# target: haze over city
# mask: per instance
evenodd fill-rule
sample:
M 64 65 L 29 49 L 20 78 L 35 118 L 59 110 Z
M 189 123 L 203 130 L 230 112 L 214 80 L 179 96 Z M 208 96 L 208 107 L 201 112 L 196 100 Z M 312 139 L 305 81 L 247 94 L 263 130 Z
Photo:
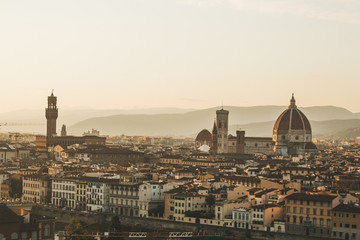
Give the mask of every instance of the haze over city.
M 233 106 L 276 105 L 287 105 L 290 95 L 294 91 L 301 107 L 332 105 L 346 108 L 353 112 L 360 112 L 358 97 L 360 70 L 360 2 L 350 0 L 284 1 L 266 0 L 206 0 L 176 0 L 70 1 L 0 1 L 1 38 L 0 43 L 0 77 L 1 81 L 0 112 L 28 109 L 43 109 L 46 104 L 45 98 L 53 88 L 59 97 L 59 109 L 138 109 L 160 107 L 169 107 L 199 109 L 218 106 L 222 104 Z
M 64 0 L 60 1 L 38 0 L 0 0 L 0 240 L 115 240 L 121 239 L 253 240 L 310 239 L 360 240 L 360 0 Z

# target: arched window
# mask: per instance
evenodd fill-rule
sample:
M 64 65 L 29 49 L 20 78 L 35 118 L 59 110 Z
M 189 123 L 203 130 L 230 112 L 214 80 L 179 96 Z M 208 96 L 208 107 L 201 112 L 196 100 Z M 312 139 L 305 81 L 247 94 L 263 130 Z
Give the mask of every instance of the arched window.
M 14 233 L 11 234 L 11 239 L 18 239 L 18 234 L 14 232 Z

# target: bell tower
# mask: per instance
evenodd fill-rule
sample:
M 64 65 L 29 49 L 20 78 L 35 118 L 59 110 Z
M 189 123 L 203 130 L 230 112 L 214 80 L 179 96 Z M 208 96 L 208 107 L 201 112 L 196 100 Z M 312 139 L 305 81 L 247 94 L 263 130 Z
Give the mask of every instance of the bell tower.
M 52 90 L 51 96 L 48 96 L 48 106 L 46 109 L 47 128 L 47 139 L 51 138 L 52 136 L 56 136 L 56 122 L 58 115 L 57 101 L 57 97 L 55 96 L 54 95 Z
M 217 110 L 216 112 L 216 116 L 217 136 L 217 145 L 218 143 L 217 149 L 217 153 L 228 153 L 228 119 L 229 111 L 225 110 L 222 108 L 221 110 Z

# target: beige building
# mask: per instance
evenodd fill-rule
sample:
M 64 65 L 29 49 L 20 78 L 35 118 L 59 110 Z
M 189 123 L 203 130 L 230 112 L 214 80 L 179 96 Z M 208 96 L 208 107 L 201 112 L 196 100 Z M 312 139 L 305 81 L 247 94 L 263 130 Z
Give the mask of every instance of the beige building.
M 52 179 L 52 204 L 55 206 L 62 207 L 66 207 L 74 209 L 76 208 L 77 204 L 76 200 L 77 198 L 76 189 L 77 191 L 76 185 L 77 187 L 76 181 L 75 179 L 67 178 L 54 178 L 56 179 Z
M 114 182 L 109 185 L 109 198 L 110 212 L 114 213 L 118 215 L 127 216 L 139 216 L 139 186 L 142 184 L 138 180 L 134 178 L 129 178 L 132 180 L 120 182 Z
M 206 203 L 206 196 L 204 195 L 200 195 L 196 193 L 179 193 L 181 194 L 176 194 L 174 197 L 174 220 L 179 221 L 184 221 L 185 213 L 189 211 L 209 211 L 208 207 Z
M 247 206 L 248 208 L 250 205 L 251 204 L 246 204 L 244 205 L 244 201 L 242 200 L 222 200 L 224 201 L 220 201 L 216 202 L 215 207 L 215 219 L 217 220 L 221 220 L 223 221 L 227 219 L 229 220 L 232 219 L 232 213 L 235 208 L 239 208 Z
M 270 230 L 272 225 L 274 221 L 281 220 L 283 219 L 283 207 L 279 205 L 273 204 L 263 204 L 259 205 L 256 205 L 251 207 L 251 229 L 255 230 L 268 231 Z
M 24 175 L 23 178 L 23 190 L 22 201 L 25 202 L 30 202 L 42 204 L 47 204 L 51 202 L 51 181 L 47 175 L 35 174 L 31 175 Z
M 321 194 L 299 193 L 294 193 L 286 197 L 285 202 L 285 210 L 286 232 L 293 234 L 307 235 L 308 236 L 324 237 L 331 238 L 331 220 L 332 222 L 331 214 L 332 208 L 336 207 L 339 203 L 339 197 L 335 195 Z
M 349 204 L 341 204 L 332 209 L 332 238 L 339 239 L 347 239 L 351 240 L 360 239 L 360 209 L 359 205 Z

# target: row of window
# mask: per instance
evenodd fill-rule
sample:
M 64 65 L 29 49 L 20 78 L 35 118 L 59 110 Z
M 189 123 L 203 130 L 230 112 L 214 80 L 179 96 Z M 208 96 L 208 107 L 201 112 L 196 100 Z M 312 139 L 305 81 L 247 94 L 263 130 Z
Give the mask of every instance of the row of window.
M 295 200 L 288 199 L 287 202 L 289 205 L 290 203 L 295 204 L 304 205 L 305 202 L 307 206 L 308 205 L 312 205 L 315 206 L 319 205 L 320 206 L 324 206 L 326 205 L 327 207 L 331 207 L 331 202 L 324 203 L 324 202 L 309 201 L 299 200 L 293 199 Z
M 333 237 L 338 237 L 342 238 L 344 236 L 343 232 L 338 232 L 334 231 L 333 233 Z M 351 239 L 356 239 L 356 233 L 352 233 L 351 235 Z M 349 233 L 344 233 L 346 234 L 345 235 L 347 234 L 347 239 L 349 239 L 350 235 L 349 237 Z
M 74 208 L 75 206 L 75 201 L 66 200 L 56 199 L 52 199 L 52 203 L 57 206 L 63 206 L 62 204 L 66 205 L 66 207 L 70 207 Z
M 51 192 L 54 194 L 52 195 L 53 197 L 62 198 L 71 199 L 75 199 L 75 195 L 74 193 L 56 192 Z
M 138 206 L 138 202 L 137 200 L 133 201 L 135 200 L 121 199 L 120 200 L 120 205 L 130 206 L 134 206 L 133 205 L 135 201 L 135 206 Z M 119 202 L 119 199 L 115 198 L 117 199 L 111 198 L 110 200 L 112 204 L 117 204 L 118 206 Z
M 233 219 L 250 220 L 250 214 L 248 213 L 235 213 L 237 212 L 233 213 Z
M 45 228 L 44 236 L 48 237 L 49 235 L 50 228 L 49 225 L 46 225 Z M 15 233 L 12 233 L 10 237 L 11 237 L 12 240 L 16 240 L 19 239 L 18 233 L 14 232 Z M 27 240 L 28 238 L 28 234 L 26 232 L 22 232 L 21 235 L 21 240 Z M 37 232 L 35 231 L 33 231 L 31 235 L 31 239 L 33 240 L 37 240 Z M 4 240 L 5 239 L 4 235 L 0 233 L 0 240 Z M 45 235 L 46 234 L 48 235 Z
M 115 191 L 116 190 L 111 190 L 111 194 L 118 195 L 133 196 L 138 196 L 138 191 L 121 191 L 121 192 L 117 190 Z
M 31 195 L 40 196 L 40 193 L 38 192 L 26 190 L 23 190 L 23 193 L 26 194 Z
M 290 223 L 290 222 L 294 224 L 298 223 L 302 224 L 306 222 L 308 223 L 312 223 L 313 225 L 317 225 L 318 223 L 318 219 L 314 217 L 311 222 L 310 216 L 305 218 L 301 216 L 300 217 L 296 216 L 292 216 L 292 222 L 290 221 L 291 217 L 290 215 L 287 215 L 287 222 Z M 324 226 L 325 222 L 323 218 L 320 218 L 319 220 L 319 224 L 320 226 Z M 331 223 L 331 221 L 332 220 L 328 219 L 326 221 L 326 226 L 329 227 L 330 227 Z
M 304 213 L 304 209 L 303 207 L 299 207 L 299 212 L 298 210 L 297 212 L 298 208 L 296 207 L 292 207 L 292 208 L 288 206 L 287 209 L 287 213 L 298 213 L 302 214 Z M 314 215 L 318 215 L 318 212 L 320 216 L 324 216 L 325 212 L 325 210 L 323 209 L 319 209 L 319 213 L 317 208 L 313 208 L 312 214 Z M 310 214 L 310 208 L 306 208 L 306 214 Z M 327 210 L 326 213 L 327 216 L 330 216 L 330 210 Z
M 75 186 L 66 185 L 60 184 L 53 184 L 53 189 L 58 189 L 62 190 L 75 191 Z
M 339 217 L 343 217 L 346 216 L 344 217 L 349 218 L 350 216 L 350 214 L 348 213 L 345 214 L 341 212 L 337 214 L 338 213 L 334 212 L 334 216 L 335 218 L 338 214 Z M 352 214 L 352 217 L 355 218 L 356 218 L 356 214 Z
M 38 184 L 27 183 L 25 182 L 23 186 L 25 187 L 38 188 L 41 186 Z
M 341 227 L 350 228 L 350 224 L 349 223 L 345 223 L 343 227 L 343 223 L 341 221 L 338 225 L 335 221 L 334 223 L 334 227 L 338 227 L 336 226 Z M 356 223 L 353 223 L 351 226 L 352 229 L 357 229 L 357 227 Z

